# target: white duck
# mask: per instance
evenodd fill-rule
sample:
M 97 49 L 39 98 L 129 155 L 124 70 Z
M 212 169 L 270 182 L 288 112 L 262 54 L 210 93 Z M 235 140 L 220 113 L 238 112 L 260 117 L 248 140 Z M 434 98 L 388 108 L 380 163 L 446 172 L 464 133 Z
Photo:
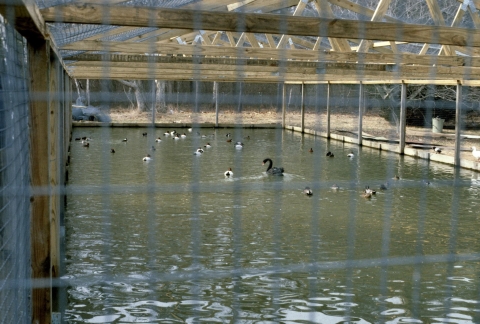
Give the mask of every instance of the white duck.
M 473 155 L 475 159 L 480 160 L 480 151 L 477 151 L 475 146 L 473 146 L 472 149 L 472 155 Z
M 151 158 L 150 154 L 146 154 L 148 155 L 144 157 L 143 160 L 144 161 L 150 161 L 151 159 Z
M 231 168 L 230 168 L 224 173 L 225 177 L 226 177 L 228 178 L 233 176 L 233 173 Z

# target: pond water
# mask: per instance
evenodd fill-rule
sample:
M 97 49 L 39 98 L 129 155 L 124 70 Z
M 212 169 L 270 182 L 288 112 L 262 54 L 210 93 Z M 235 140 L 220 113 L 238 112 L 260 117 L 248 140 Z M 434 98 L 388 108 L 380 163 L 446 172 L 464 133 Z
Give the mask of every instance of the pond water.
M 72 141 L 66 213 L 66 277 L 69 281 L 66 317 L 69 322 L 94 323 L 192 323 L 196 322 L 217 323 L 472 323 L 480 321 L 478 234 L 480 181 L 479 174 L 468 170 L 456 170 L 450 166 L 279 129 L 210 129 L 176 130 L 188 136 L 178 141 L 163 135 L 167 129 L 139 128 L 73 128 L 73 138 L 85 136 L 92 138 L 87 149 L 78 141 Z M 284 177 L 267 176 L 262 161 L 266 156 L 285 169 Z M 378 191 L 370 200 L 362 197 L 363 187 L 367 186 Z M 208 142 L 212 145 L 201 155 L 192 154 Z M 244 142 L 243 148 L 237 150 L 229 140 Z M 302 194 L 306 185 L 313 189 L 312 197 Z M 234 175 L 226 179 L 223 173 L 231 167 Z M 146 154 L 153 156 L 151 161 L 141 161 Z M 327 150 L 335 153 L 333 158 L 325 157 Z M 352 159 L 346 156 L 351 150 L 355 155 Z M 378 189 L 388 181 L 386 190 Z M 341 189 L 330 189 L 336 183 Z M 398 173 L 400 180 L 392 179 Z

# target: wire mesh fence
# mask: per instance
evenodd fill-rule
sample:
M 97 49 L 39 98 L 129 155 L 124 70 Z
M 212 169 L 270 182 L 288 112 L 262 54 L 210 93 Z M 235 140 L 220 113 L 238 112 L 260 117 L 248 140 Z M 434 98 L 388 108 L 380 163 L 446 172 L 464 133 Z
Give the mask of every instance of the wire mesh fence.
M 11 27 L 2 20 L 0 22 L 0 37 L 2 45 L 0 49 L 1 62 L 0 67 L 0 182 L 1 186 L 0 203 L 0 310 L 2 323 L 28 323 L 31 318 L 31 288 L 28 283 L 31 274 L 30 267 L 30 169 L 28 119 L 29 106 L 28 95 L 28 69 L 26 63 L 26 41 Z

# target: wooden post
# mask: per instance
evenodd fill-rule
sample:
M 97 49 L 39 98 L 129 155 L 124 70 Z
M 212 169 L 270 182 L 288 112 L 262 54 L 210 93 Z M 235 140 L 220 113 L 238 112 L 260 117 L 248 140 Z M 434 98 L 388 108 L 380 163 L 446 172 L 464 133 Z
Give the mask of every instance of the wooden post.
M 219 85 L 217 81 L 214 81 L 215 102 L 215 127 L 218 127 L 219 125 L 219 107 L 218 103 Z
M 305 86 L 303 82 L 302 81 L 301 88 L 301 133 L 304 133 L 305 129 L 305 103 L 304 105 L 305 99 L 304 100 L 305 91 Z
M 286 85 L 284 82 L 282 85 L 282 128 L 285 128 L 286 126 Z
M 402 81 L 401 88 L 400 113 L 399 132 L 399 153 L 404 155 L 404 151 L 406 142 L 406 84 Z
M 331 85 L 329 81 L 327 84 L 327 128 L 326 130 L 327 134 L 327 138 L 330 138 L 331 129 L 330 128 L 331 113 L 330 106 L 330 89 Z
M 363 120 L 364 100 L 364 86 L 362 82 L 360 82 L 359 87 L 359 108 L 358 127 L 358 145 L 361 146 L 362 144 L 363 133 L 362 129 L 363 125 Z
M 462 86 L 460 82 L 461 81 L 457 81 L 456 101 L 456 105 L 455 128 L 455 142 L 454 161 L 454 165 L 456 166 L 460 166 L 461 139 L 461 129 L 462 125 L 461 120 L 462 96 Z
M 50 62 L 48 98 L 49 110 L 49 132 L 48 136 L 49 148 L 49 170 L 50 214 L 50 262 L 51 278 L 60 278 L 60 214 L 61 210 L 60 201 L 60 194 L 58 189 L 61 185 L 61 178 L 60 173 L 63 168 L 61 148 L 62 135 L 60 122 L 61 110 L 59 94 L 63 92 L 61 81 L 62 67 L 54 52 L 50 52 Z M 58 289 L 54 288 L 52 291 L 51 303 L 52 301 L 52 312 L 58 312 Z
M 49 79 L 50 51 L 49 43 L 45 41 L 32 43 L 28 41 L 28 59 L 30 74 L 30 92 L 41 95 L 30 100 L 30 147 L 31 173 L 31 183 L 33 188 L 46 188 L 49 184 L 49 127 L 49 106 L 46 95 L 49 88 Z M 51 279 L 50 267 L 51 249 L 49 209 L 50 200 L 48 195 L 43 193 L 34 193 L 31 199 L 31 257 L 32 279 Z M 32 289 L 32 323 L 51 323 L 51 287 L 42 287 Z

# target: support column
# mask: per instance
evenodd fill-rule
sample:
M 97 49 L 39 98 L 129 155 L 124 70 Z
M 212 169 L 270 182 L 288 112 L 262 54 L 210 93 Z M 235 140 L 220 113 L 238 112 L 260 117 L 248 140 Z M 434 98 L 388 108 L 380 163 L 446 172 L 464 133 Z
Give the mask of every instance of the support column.
M 47 97 L 49 86 L 50 47 L 48 41 L 38 42 L 28 42 L 28 59 L 30 75 L 30 93 L 39 95 L 30 99 L 30 160 L 36 162 L 31 164 L 31 183 L 33 192 L 31 199 L 31 257 L 32 279 L 47 280 L 51 279 L 50 265 L 51 251 L 50 246 L 51 242 L 50 235 L 50 200 L 48 194 L 41 192 L 35 193 L 35 189 L 47 188 L 49 184 L 49 109 Z M 32 323 L 51 323 L 51 287 L 40 287 L 32 289 Z
M 305 103 L 304 105 L 305 100 L 304 95 L 305 97 L 305 86 L 303 82 L 302 81 L 301 88 L 301 133 L 304 133 L 305 129 Z
M 285 130 L 286 124 L 286 85 L 284 82 L 282 85 L 282 128 L 284 128 Z
M 404 155 L 404 151 L 406 142 L 406 89 L 406 84 L 402 81 L 401 88 L 400 113 L 399 132 L 399 153 Z
M 219 86 L 218 82 L 214 81 L 215 102 L 215 127 L 218 127 L 219 125 L 219 106 L 218 102 Z
M 364 100 L 364 86 L 362 82 L 360 82 L 359 87 L 359 107 L 358 126 L 358 140 L 357 142 L 360 147 L 362 145 L 363 133 L 363 129 L 362 131 L 363 125 L 363 120 Z
M 329 81 L 327 84 L 327 127 L 326 131 L 327 135 L 327 138 L 330 138 L 331 129 L 330 126 L 331 115 L 330 104 L 330 89 L 331 85 Z
M 462 126 L 461 119 L 462 113 L 461 115 L 462 101 L 462 86 L 460 82 L 461 81 L 457 81 L 456 98 L 456 105 L 455 128 L 455 142 L 454 161 L 454 165 L 456 166 L 460 166 L 461 139 L 461 130 Z

